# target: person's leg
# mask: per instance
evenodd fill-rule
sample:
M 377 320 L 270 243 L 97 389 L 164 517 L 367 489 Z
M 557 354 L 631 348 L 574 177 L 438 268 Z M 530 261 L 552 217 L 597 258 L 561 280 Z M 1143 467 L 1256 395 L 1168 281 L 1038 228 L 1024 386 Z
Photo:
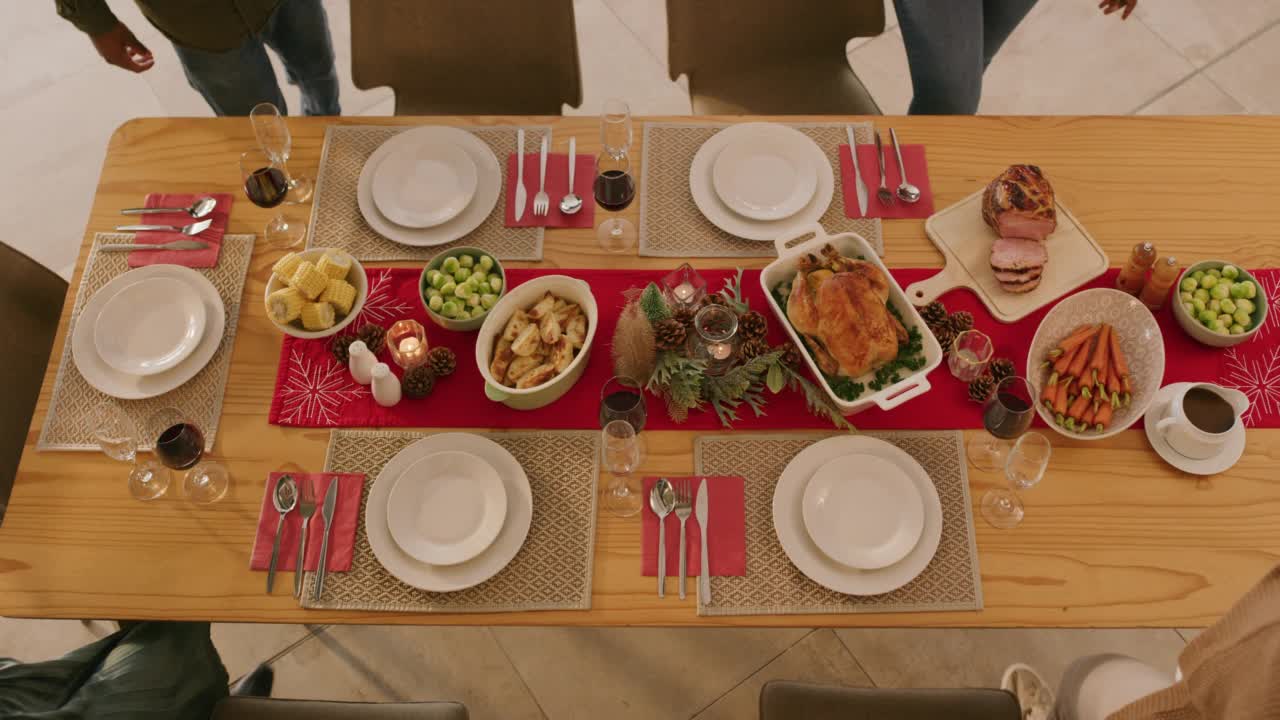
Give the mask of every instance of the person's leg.
M 895 8 L 905 45 L 913 88 L 913 97 L 909 110 L 909 114 L 973 114 L 977 109 L 982 89 L 984 0 L 895 0 Z
M 298 86 L 302 94 L 302 109 L 305 115 L 340 115 L 339 90 L 333 49 L 325 10 L 320 0 L 283 0 L 263 30 L 263 39 L 283 60 L 290 83 Z
M 1065 672 L 1059 686 L 1051 720 L 1102 720 L 1130 703 L 1172 685 L 1172 677 L 1134 658 L 1113 654 L 1082 657 L 1071 664 Z
M 983 68 L 986 68 L 1007 39 L 1034 6 L 1038 0 L 983 0 Z
M 218 116 L 247 116 L 255 105 L 262 102 L 272 102 L 285 113 L 285 101 L 278 84 L 271 63 L 261 39 L 250 35 L 239 48 L 223 52 L 211 52 L 174 45 L 190 85 L 202 95 Z

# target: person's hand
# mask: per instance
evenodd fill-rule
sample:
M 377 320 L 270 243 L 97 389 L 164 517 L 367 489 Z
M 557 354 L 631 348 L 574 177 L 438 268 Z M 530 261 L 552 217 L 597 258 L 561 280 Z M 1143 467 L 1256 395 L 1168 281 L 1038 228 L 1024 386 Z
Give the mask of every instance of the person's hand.
M 1104 14 L 1109 15 L 1115 12 L 1123 10 L 1121 17 L 1122 20 L 1127 19 L 1133 12 L 1139 0 L 1102 0 L 1098 7 L 1103 10 Z
M 90 37 L 99 53 L 108 63 L 136 73 L 143 72 L 151 68 L 154 63 L 154 56 L 123 23 L 118 23 L 113 29 Z

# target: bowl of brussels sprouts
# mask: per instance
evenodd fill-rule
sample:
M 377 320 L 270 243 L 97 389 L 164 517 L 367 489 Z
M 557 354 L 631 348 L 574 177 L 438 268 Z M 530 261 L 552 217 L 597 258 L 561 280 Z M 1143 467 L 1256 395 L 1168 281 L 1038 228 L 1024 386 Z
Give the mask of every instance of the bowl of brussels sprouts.
M 440 327 L 454 331 L 470 331 L 479 329 L 487 313 L 506 292 L 506 278 L 502 265 L 491 255 L 475 247 L 457 247 L 435 256 L 424 268 L 420 278 L 420 297 L 430 319 Z
M 1184 270 L 1175 288 L 1174 315 L 1184 330 L 1200 343 L 1216 347 L 1229 347 L 1245 342 L 1253 337 L 1266 320 L 1268 302 L 1260 283 L 1243 268 L 1223 261 L 1210 260 L 1195 264 Z

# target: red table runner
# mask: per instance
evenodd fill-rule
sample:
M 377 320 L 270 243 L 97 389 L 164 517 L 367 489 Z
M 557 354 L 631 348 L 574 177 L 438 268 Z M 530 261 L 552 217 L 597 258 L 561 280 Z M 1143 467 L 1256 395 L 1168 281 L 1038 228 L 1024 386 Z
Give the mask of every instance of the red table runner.
M 638 270 L 507 269 L 508 283 L 513 286 L 537 276 L 563 272 L 589 281 L 599 307 L 600 323 L 587 370 L 568 394 L 544 409 L 520 412 L 486 399 L 475 360 L 474 333 L 451 333 L 430 323 L 418 295 L 419 270 L 410 268 L 368 269 L 369 297 L 353 328 L 366 321 L 386 325 L 409 316 L 427 325 L 430 345 L 453 348 L 458 357 L 456 373 L 438 381 L 432 394 L 423 400 L 406 399 L 391 409 L 375 404 L 367 387 L 358 385 L 328 351 L 328 341 L 284 338 L 270 413 L 271 424 L 302 427 L 411 427 L 589 429 L 598 427 L 599 392 L 612 373 L 610 344 L 625 290 L 658 280 L 662 272 Z M 1266 325 L 1252 341 L 1230 349 L 1215 349 L 1195 343 L 1178 325 L 1168 305 L 1157 314 L 1168 358 L 1163 382 L 1208 381 L 1243 390 L 1253 403 L 1244 420 L 1250 427 L 1280 427 L 1280 273 L 1280 269 L 1252 271 L 1272 303 Z M 966 386 L 950 376 L 945 362 L 929 375 L 933 390 L 887 413 L 874 407 L 850 418 L 860 429 L 945 429 L 982 427 L 979 405 L 967 399 Z M 967 310 L 975 316 L 975 326 L 992 337 L 998 357 L 1009 357 L 1023 373 L 1029 344 L 1048 307 L 1010 326 L 996 322 L 972 292 L 957 289 L 940 298 L 951 311 Z M 733 427 L 744 430 L 832 427 L 828 422 L 807 412 L 801 393 L 786 391 L 769 397 L 766 416 L 755 417 L 748 409 Z M 647 429 L 722 429 L 713 411 L 693 413 L 683 425 L 670 420 L 661 399 L 649 394 Z M 768 316 L 770 343 L 781 343 L 787 336 L 765 301 L 757 269 L 744 273 L 743 290 L 752 307 Z M 937 269 L 913 268 L 891 271 L 902 287 L 935 274 Z M 704 271 L 710 289 L 719 289 L 732 270 Z M 1111 286 L 1117 270 L 1112 270 L 1084 288 Z

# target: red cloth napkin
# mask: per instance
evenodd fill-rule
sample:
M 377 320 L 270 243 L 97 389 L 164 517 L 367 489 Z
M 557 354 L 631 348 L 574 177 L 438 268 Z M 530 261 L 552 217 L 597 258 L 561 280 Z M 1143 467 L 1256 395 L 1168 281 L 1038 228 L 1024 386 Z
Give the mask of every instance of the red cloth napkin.
M 905 203 L 896 197 L 896 190 L 901 181 L 901 173 L 891 144 L 885 144 L 887 186 L 895 193 L 894 204 L 886 206 L 877 199 L 877 190 L 879 186 L 879 171 L 878 154 L 874 145 L 858 145 L 858 158 L 861 175 L 868 189 L 867 217 L 889 219 L 915 219 L 926 218 L 934 214 L 934 199 L 928 173 L 925 149 L 924 145 L 901 145 L 903 160 L 906 166 L 909 181 L 921 190 L 921 198 L 915 203 Z M 847 145 L 841 145 L 840 152 L 841 185 L 846 217 L 853 218 L 862 217 L 859 213 L 852 163 Z
M 431 395 L 423 400 L 406 399 L 390 409 L 375 404 L 367 387 L 357 385 L 331 355 L 327 340 L 284 338 L 270 413 L 272 424 L 302 427 L 356 427 L 598 429 L 599 390 L 613 373 L 609 349 L 625 291 L 660 279 L 662 270 L 506 269 L 511 287 L 542 275 L 562 272 L 590 283 L 600 311 L 594 348 L 583 376 L 561 399 L 539 410 L 520 411 L 483 399 L 483 381 L 474 360 L 475 333 L 453 333 L 430 323 L 417 296 L 420 270 L 411 268 L 367 268 L 370 291 L 362 316 L 353 323 L 375 322 L 384 326 L 408 316 L 426 325 L 430 345 L 453 348 L 458 358 L 456 373 L 438 381 Z M 1280 270 L 1252 270 L 1273 304 L 1265 326 L 1253 340 L 1232 349 L 1209 348 L 1194 341 L 1177 325 L 1169 305 L 1156 313 L 1164 338 L 1167 359 L 1164 382 L 1208 381 L 1239 388 L 1254 398 L 1254 409 L 1244 418 L 1248 427 L 1280 427 L 1280 328 Z M 937 429 L 982 428 L 981 406 L 967 399 L 967 386 L 951 377 L 945 362 L 928 375 L 933 388 L 927 394 L 886 412 L 873 407 L 850 418 L 859 429 Z M 950 311 L 967 310 L 974 315 L 976 326 L 993 338 L 996 357 L 1008 357 L 1022 373 L 1030 342 L 1048 307 L 1010 325 L 997 322 L 972 292 L 959 288 L 940 297 Z M 802 393 L 788 390 L 769 396 L 764 417 L 743 409 L 733 429 L 744 431 L 799 428 L 831 429 L 830 423 L 807 412 Z M 670 420 L 660 399 L 649 394 L 646 429 L 723 430 L 714 412 L 693 412 L 682 425 Z M 769 310 L 759 283 L 759 270 L 745 270 L 742 285 L 745 299 L 768 318 L 770 345 L 787 340 L 780 321 Z M 937 269 L 909 268 L 890 271 L 902 287 L 934 275 Z M 731 270 L 703 270 L 709 289 L 718 290 Z M 1118 270 L 1114 269 L 1081 288 L 1111 287 Z
M 156 264 L 174 264 L 194 268 L 211 268 L 217 265 L 222 239 L 226 231 L 233 198 L 230 193 L 182 194 L 151 193 L 145 198 L 144 207 L 188 207 L 201 197 L 212 196 L 218 201 L 214 209 L 205 219 L 212 219 L 212 225 L 201 234 L 189 238 L 178 232 L 145 231 L 136 233 L 136 243 L 161 244 L 177 240 L 189 239 L 209 243 L 209 248 L 202 250 L 178 251 L 165 251 L 137 250 L 129 253 L 127 260 L 129 267 L 134 268 Z M 169 225 L 181 227 L 198 221 L 184 212 L 139 215 L 135 224 L 150 224 Z
M 524 217 L 518 222 L 515 218 L 515 194 L 517 171 L 517 156 L 513 153 L 508 156 L 505 220 L 506 227 L 534 227 L 585 228 L 594 227 L 594 214 L 595 204 L 593 190 L 595 174 L 595 159 L 592 155 L 577 154 L 575 160 L 576 167 L 574 192 L 582 199 L 583 205 L 579 212 L 572 215 L 563 215 L 559 209 L 560 201 L 568 191 L 568 154 L 548 153 L 546 184 L 550 208 L 547 216 L 534 216 L 533 211 L 533 202 L 539 187 L 539 153 L 529 153 L 525 154 L 524 183 L 527 193 L 527 199 Z
M 305 565 L 307 571 L 318 570 L 321 547 L 326 529 L 322 514 L 324 498 L 331 481 L 338 480 L 340 484 L 334 510 L 333 527 L 329 540 L 327 567 L 328 572 L 345 572 L 351 567 L 360 500 L 365 474 L 301 473 L 272 472 L 269 476 L 264 492 L 259 521 L 251 556 L 251 570 L 268 570 L 279 516 L 272 499 L 277 480 L 284 474 L 292 475 L 298 483 L 312 482 L 315 490 L 316 510 L 309 523 Z M 282 531 L 277 571 L 290 571 L 295 570 L 302 520 L 297 508 L 286 515 Z
M 719 576 L 745 576 L 745 520 L 744 479 L 736 476 L 708 476 L 708 509 L 711 532 L 708 538 L 708 550 L 711 560 L 711 574 Z M 645 477 L 643 481 L 645 503 L 642 512 L 642 576 L 657 577 L 657 561 L 658 519 L 646 500 L 659 477 Z M 695 579 L 701 571 L 701 527 L 694 513 L 686 522 L 687 576 Z M 673 511 L 665 520 L 666 571 L 668 577 L 679 577 L 679 520 Z M 701 477 L 689 477 L 695 503 Z M 685 478 L 667 477 L 673 484 Z

